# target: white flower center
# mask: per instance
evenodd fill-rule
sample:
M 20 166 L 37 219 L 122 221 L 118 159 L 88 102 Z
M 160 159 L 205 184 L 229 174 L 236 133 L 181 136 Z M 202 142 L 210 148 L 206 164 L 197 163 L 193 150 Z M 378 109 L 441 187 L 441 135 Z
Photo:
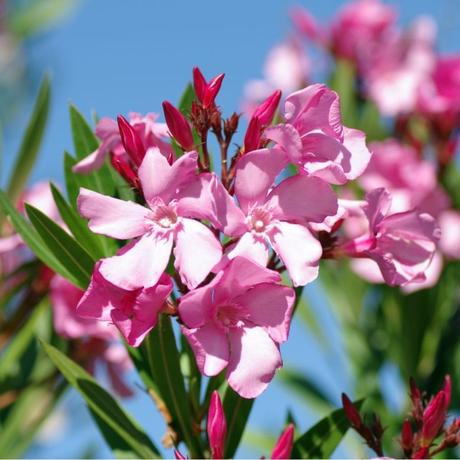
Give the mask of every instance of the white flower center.
M 174 227 L 177 222 L 178 218 L 174 208 L 171 205 L 159 204 L 152 207 L 152 211 L 151 218 L 156 224 L 163 228 L 168 229 Z
M 271 212 L 266 209 L 262 207 L 255 207 L 250 213 L 247 220 L 248 225 L 251 230 L 257 233 L 262 233 L 266 231 L 272 220 Z

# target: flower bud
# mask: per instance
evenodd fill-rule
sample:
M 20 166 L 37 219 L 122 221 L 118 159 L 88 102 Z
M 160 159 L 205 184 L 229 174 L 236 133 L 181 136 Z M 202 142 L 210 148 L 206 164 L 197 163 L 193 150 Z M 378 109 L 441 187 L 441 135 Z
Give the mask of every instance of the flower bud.
M 246 153 L 257 149 L 259 146 L 261 135 L 261 125 L 258 117 L 252 117 L 250 121 L 245 135 L 244 142 L 244 152 Z
M 226 431 L 227 429 L 225 416 L 218 391 L 214 391 L 211 397 L 207 422 L 207 430 L 209 442 L 213 459 L 219 459 L 223 458 L 226 435 Z
M 203 101 L 207 86 L 207 83 L 202 73 L 198 67 L 194 67 L 193 70 L 193 82 L 195 93 L 199 101 L 201 102 Z
M 204 107 L 206 108 L 213 104 L 222 84 L 225 74 L 222 73 L 218 75 L 211 80 L 207 86 L 202 102 Z
M 424 459 L 429 458 L 429 449 L 426 447 L 421 447 L 419 450 L 412 455 L 412 459 Z
M 123 156 L 119 155 L 111 155 L 111 163 L 115 170 L 133 187 L 139 189 L 140 187 L 140 183 L 137 175 L 127 160 Z
M 174 450 L 174 455 L 176 460 L 185 460 L 188 458 L 182 454 L 179 450 L 175 449 Z
M 294 433 L 295 429 L 293 424 L 289 424 L 279 438 L 273 450 L 271 455 L 271 459 L 289 459 L 291 455 L 292 447 L 293 447 Z
M 145 148 L 143 144 L 142 140 L 137 132 L 134 128 L 123 116 L 119 115 L 117 118 L 118 126 L 122 142 L 126 152 L 130 157 L 134 164 L 139 167 L 145 155 Z
M 261 126 L 265 126 L 269 125 L 272 121 L 279 103 L 282 94 L 279 89 L 272 94 L 263 102 L 257 107 L 252 116 L 253 118 L 256 117 L 259 119 Z
M 447 411 L 449 407 L 451 399 L 451 377 L 448 375 L 446 375 L 444 379 L 444 383 L 443 390 L 445 394 L 446 398 L 445 399 L 445 410 Z
M 163 101 L 163 108 L 166 122 L 169 130 L 172 136 L 180 145 L 184 150 L 191 150 L 193 146 L 193 137 L 192 133 L 191 128 L 188 121 L 183 114 L 170 103 L 167 101 Z
M 437 436 L 444 424 L 446 417 L 446 393 L 442 389 L 430 402 L 423 413 L 422 438 L 422 446 L 430 446 L 432 442 Z
M 345 393 L 342 393 L 342 403 L 345 414 L 351 424 L 354 428 L 359 428 L 362 424 L 362 420 L 360 415 L 357 409 L 356 409 L 351 401 Z
M 402 426 L 401 436 L 400 443 L 401 441 L 401 446 L 405 454 L 412 452 L 413 446 L 413 433 L 411 424 L 409 420 L 405 420 Z

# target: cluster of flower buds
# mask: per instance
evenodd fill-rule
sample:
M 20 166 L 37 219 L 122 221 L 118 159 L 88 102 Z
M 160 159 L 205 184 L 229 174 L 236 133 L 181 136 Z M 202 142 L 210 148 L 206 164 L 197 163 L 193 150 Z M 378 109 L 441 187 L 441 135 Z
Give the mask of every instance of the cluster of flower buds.
M 412 405 L 411 417 L 403 422 L 399 442 L 405 458 L 420 459 L 431 458 L 447 449 L 457 447 L 460 443 L 460 419 L 455 419 L 446 425 L 451 396 L 451 377 L 446 375 L 443 388 L 429 400 L 425 399 L 423 394 L 411 378 L 410 385 L 410 398 Z M 345 414 L 351 426 L 364 440 L 369 447 L 380 457 L 384 456 L 382 445 L 383 428 L 378 417 L 374 414 L 370 423 L 365 422 L 357 409 L 347 396 L 343 393 L 342 401 Z

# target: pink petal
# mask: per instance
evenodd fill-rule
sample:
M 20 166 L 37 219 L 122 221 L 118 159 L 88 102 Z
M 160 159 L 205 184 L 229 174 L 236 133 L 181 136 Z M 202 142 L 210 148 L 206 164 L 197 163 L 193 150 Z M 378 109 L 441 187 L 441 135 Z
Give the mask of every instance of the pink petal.
M 13 234 L 13 235 L 6 237 L 0 238 L 0 254 L 9 252 L 14 250 L 19 247 L 23 244 L 22 238 L 17 234 Z
M 142 235 L 147 231 L 144 222 L 150 211 L 145 207 L 130 201 L 125 201 L 103 195 L 87 189 L 81 188 L 77 203 L 80 214 L 89 220 L 89 227 L 93 232 L 106 235 L 118 239 L 130 239 Z
M 234 247 L 224 256 L 227 260 L 232 259 L 238 256 L 242 256 L 255 262 L 262 266 L 267 266 L 269 254 L 267 244 L 263 237 L 257 237 L 251 232 L 246 232 L 238 241 Z
M 247 328 L 233 328 L 229 333 L 231 354 L 227 370 L 227 379 L 231 388 L 244 398 L 254 398 L 260 395 L 266 388 L 274 376 L 276 370 L 282 366 L 282 360 L 279 350 L 277 346 L 266 332 L 260 327 Z
M 274 217 L 283 220 L 306 220 L 309 222 L 323 222 L 326 217 L 335 215 L 338 207 L 336 195 L 329 184 L 318 178 L 298 175 L 284 180 L 272 190 L 267 200 L 268 206 L 274 212 Z
M 307 228 L 302 225 L 283 222 L 278 222 L 269 235 L 273 248 L 285 264 L 294 286 L 303 286 L 315 280 L 318 275 L 319 263 L 322 253 L 322 247 L 318 240 L 314 237 Z
M 185 154 L 177 160 L 171 166 L 159 149 L 154 147 L 148 150 L 140 167 L 138 173 L 145 199 L 148 203 L 152 203 L 156 198 L 161 198 L 165 203 L 169 203 L 179 188 L 184 185 L 195 177 L 197 166 L 197 156 L 196 152 L 189 152 Z
M 181 221 L 181 229 L 177 232 L 175 240 L 176 245 L 174 250 L 175 260 L 175 267 L 179 272 L 182 281 L 189 289 L 193 289 L 205 279 L 212 269 L 219 261 L 222 255 L 222 248 L 220 243 L 208 227 L 201 223 L 191 219 L 183 218 Z
M 383 188 L 379 188 L 367 193 L 365 198 L 367 203 L 364 206 L 364 211 L 367 218 L 369 222 L 369 227 L 372 232 L 383 220 L 388 213 L 390 209 L 391 205 L 391 197 L 387 190 Z
M 229 344 L 225 333 L 219 329 L 212 323 L 208 323 L 202 327 L 195 329 L 187 329 L 183 327 L 181 329 L 188 341 L 195 355 L 197 365 L 201 373 L 207 376 L 213 376 L 218 374 L 227 366 L 229 358 Z
M 294 290 L 289 287 L 265 283 L 256 286 L 245 293 L 236 299 L 236 303 L 243 305 L 250 315 L 249 320 L 256 325 L 265 329 L 273 340 L 278 343 L 286 341 L 288 337 L 290 324 L 295 298 Z
M 298 132 L 294 127 L 289 124 L 282 125 L 281 124 L 266 128 L 263 135 L 277 144 L 281 148 L 284 150 L 287 156 L 292 163 L 296 164 L 301 161 L 302 154 L 301 152 L 302 148 L 302 141 Z
M 235 193 L 241 206 L 245 213 L 252 204 L 260 204 L 264 202 L 269 189 L 273 184 L 275 180 L 286 164 L 285 154 L 279 149 L 274 148 L 270 149 L 263 149 L 250 152 L 242 156 L 237 162 L 235 184 Z
M 171 232 L 165 235 L 157 234 L 145 234 L 139 239 L 122 248 L 118 255 L 103 260 L 100 269 L 102 276 L 112 283 L 124 289 L 130 290 L 145 287 L 150 287 L 155 285 L 166 268 L 170 257 L 173 240 Z
M 425 279 L 421 280 L 416 280 L 405 285 L 400 288 L 406 294 L 410 294 L 421 290 L 430 288 L 436 285 L 442 273 L 444 265 L 443 260 L 441 253 L 438 250 L 434 255 L 429 266 L 427 268 L 425 272 Z
M 196 179 L 181 190 L 178 198 L 177 207 L 177 212 L 180 216 L 197 218 L 210 221 L 215 227 L 221 230 L 227 235 L 240 235 L 246 231 L 245 216 L 228 192 L 214 173 L 205 173 L 199 175 Z
M 440 248 L 447 257 L 454 259 L 460 259 L 460 212 L 455 210 L 448 210 L 441 213 L 438 219 L 441 230 Z
M 214 300 L 214 287 L 222 277 L 222 271 L 208 284 L 202 287 L 192 290 L 180 298 L 178 309 L 181 321 L 189 328 L 199 328 L 212 319 Z

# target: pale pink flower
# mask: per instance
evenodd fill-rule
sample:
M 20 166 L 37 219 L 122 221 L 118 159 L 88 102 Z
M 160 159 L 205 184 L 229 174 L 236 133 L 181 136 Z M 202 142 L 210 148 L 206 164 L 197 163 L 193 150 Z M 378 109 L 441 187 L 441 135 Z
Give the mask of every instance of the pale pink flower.
M 426 279 L 425 273 L 429 266 L 435 252 L 440 233 L 435 221 L 429 214 L 410 211 L 388 215 L 391 204 L 390 194 L 384 189 L 380 188 L 368 193 L 366 197 L 366 201 L 363 205 L 364 212 L 369 224 L 369 229 L 367 233 L 343 244 L 341 248 L 348 256 L 370 258 L 377 263 L 386 283 L 392 286 L 397 285 L 403 285 L 418 280 L 422 281 Z
M 284 112 L 285 123 L 265 129 L 265 136 L 273 141 L 286 152 L 289 161 L 301 167 L 306 174 L 319 177 L 328 182 L 335 184 L 344 184 L 349 180 L 357 178 L 366 168 L 371 156 L 365 142 L 365 134 L 361 131 L 348 128 L 342 125 L 340 111 L 340 103 L 338 94 L 321 84 L 314 84 L 292 94 L 286 98 Z
M 456 210 L 445 210 L 438 217 L 438 222 L 441 229 L 441 238 L 439 244 L 440 249 L 444 255 L 451 259 L 460 259 L 460 211 Z
M 131 370 L 132 364 L 125 348 L 118 342 L 119 336 L 117 329 L 110 323 L 103 323 L 95 319 L 86 319 L 79 316 L 76 309 L 78 304 L 84 293 L 68 281 L 59 275 L 55 275 L 50 284 L 50 297 L 53 314 L 53 320 L 55 329 L 58 334 L 67 339 L 80 339 L 75 345 L 73 358 L 80 362 L 90 373 L 95 374 L 97 364 L 104 363 L 112 386 L 119 395 L 125 397 L 132 395 L 132 392 L 122 379 L 123 375 Z
M 79 301 L 76 310 L 80 317 L 95 320 L 100 324 L 104 322 L 115 325 L 130 345 L 135 347 L 140 345 L 145 337 L 156 325 L 158 316 L 165 305 L 165 301 L 173 289 L 173 282 L 167 274 L 162 274 L 156 285 L 152 287 L 127 290 L 110 283 L 100 273 L 101 262 L 98 262 L 95 267 L 89 287 Z
M 283 366 L 278 346 L 287 340 L 295 296 L 293 289 L 280 285 L 281 278 L 279 274 L 242 257 L 236 257 L 209 284 L 190 292 L 181 298 L 179 306 L 179 314 L 183 324 L 182 331 L 188 340 L 195 354 L 198 367 L 203 374 L 209 376 L 216 375 L 226 368 L 226 377 L 230 386 L 244 398 L 254 398 L 263 392 L 272 379 L 277 368 Z
M 81 189 L 78 201 L 80 213 L 89 220 L 89 226 L 92 231 L 118 239 L 137 238 L 126 246 L 115 256 L 103 260 L 99 270 L 104 278 L 116 285 L 127 290 L 155 286 L 168 265 L 174 241 L 175 266 L 184 282 L 189 288 L 193 288 L 203 281 L 221 257 L 222 251 L 220 243 L 208 227 L 192 218 L 201 218 L 205 211 L 196 205 L 198 198 L 191 194 L 187 187 L 192 187 L 195 193 L 199 193 L 199 181 L 196 176 L 197 166 L 197 152 L 186 153 L 171 165 L 158 149 L 152 148 L 147 152 L 138 172 L 143 194 L 148 207 L 102 195 L 86 189 Z
M 228 216 L 238 223 L 229 228 L 218 221 L 214 224 L 228 234 L 240 238 L 226 255 L 222 262 L 240 255 L 255 261 L 262 265 L 267 265 L 270 245 L 284 263 L 295 286 L 304 285 L 317 278 L 322 249 L 321 245 L 308 227 L 309 223 L 322 222 L 327 216 L 334 215 L 337 211 L 337 199 L 329 184 L 316 177 L 308 177 L 304 175 L 297 175 L 284 180 L 272 189 L 275 179 L 285 164 L 284 154 L 281 150 L 274 148 L 251 151 L 240 158 L 236 168 L 235 191 L 241 210 L 237 208 L 221 185 L 221 191 L 216 197 L 216 208 L 225 209 Z
M 95 132 L 101 143 L 97 149 L 74 166 L 73 171 L 79 173 L 88 173 L 101 167 L 110 152 L 117 156 L 123 156 L 125 153 L 117 122 L 108 117 L 102 119 L 97 123 Z M 158 115 L 151 113 L 144 116 L 137 113 L 133 112 L 129 114 L 129 121 L 139 136 L 146 151 L 151 147 L 157 147 L 167 158 L 172 158 L 174 154 L 171 146 L 168 141 L 169 133 L 166 124 L 157 122 Z

